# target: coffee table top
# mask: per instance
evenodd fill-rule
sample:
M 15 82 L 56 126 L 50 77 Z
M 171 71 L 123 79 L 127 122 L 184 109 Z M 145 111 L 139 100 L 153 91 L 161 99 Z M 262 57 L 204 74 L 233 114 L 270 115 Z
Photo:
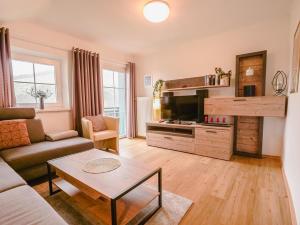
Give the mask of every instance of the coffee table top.
M 92 198 L 97 199 L 103 197 L 110 199 L 114 199 L 127 190 L 144 179 L 145 178 L 155 172 L 158 168 L 152 168 L 132 159 L 124 158 L 114 154 L 95 149 L 92 149 L 87 151 L 51 160 L 47 162 L 56 169 L 57 175 L 70 183 Z M 93 174 L 85 172 L 82 170 L 86 162 L 100 158 L 114 158 L 119 160 L 122 165 L 118 168 L 109 172 L 97 174 Z

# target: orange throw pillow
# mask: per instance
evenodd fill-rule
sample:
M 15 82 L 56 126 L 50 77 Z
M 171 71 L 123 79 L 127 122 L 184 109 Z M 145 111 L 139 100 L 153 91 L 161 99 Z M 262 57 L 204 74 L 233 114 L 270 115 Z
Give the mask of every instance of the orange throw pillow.
M 0 150 L 12 148 L 20 146 L 29 145 L 31 144 L 28 133 L 27 128 L 26 121 L 24 120 L 3 120 L 5 121 L 0 121 Z
M 104 119 L 102 115 L 99 115 L 95 116 L 87 116 L 85 117 L 86 119 L 91 121 L 92 123 L 94 133 L 95 132 L 106 130 L 107 130 L 107 126 L 106 125 Z

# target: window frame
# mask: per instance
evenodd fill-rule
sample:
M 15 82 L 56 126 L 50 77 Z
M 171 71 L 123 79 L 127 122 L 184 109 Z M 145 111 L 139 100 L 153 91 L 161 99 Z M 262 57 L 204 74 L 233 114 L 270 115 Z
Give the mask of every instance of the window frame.
M 57 101 L 56 103 L 45 103 L 45 109 L 50 108 L 62 108 L 63 106 L 62 85 L 62 75 L 61 77 L 62 71 L 62 64 L 60 60 L 51 59 L 46 57 L 39 57 L 31 55 L 24 54 L 18 53 L 13 53 L 12 55 L 12 59 L 10 60 L 16 60 L 35 64 L 39 64 L 50 65 L 54 66 L 55 74 L 56 97 Z M 36 103 L 16 103 L 17 106 L 26 107 L 30 107 L 39 108 L 39 104 L 38 102 Z M 14 79 L 13 82 L 15 83 Z M 34 83 L 36 84 L 35 80 Z
M 127 89 L 126 74 L 125 67 L 102 67 L 101 69 L 102 83 L 103 91 L 103 95 L 104 97 L 104 89 L 107 88 L 112 88 L 114 93 L 114 107 L 115 105 L 115 91 L 116 89 L 120 90 L 124 90 L 125 104 L 125 111 L 124 109 L 125 118 L 124 116 L 125 122 L 125 135 L 120 136 L 120 138 L 125 138 L 127 134 L 126 124 L 127 122 Z M 123 73 L 125 78 L 125 84 L 124 88 L 120 88 L 115 85 L 114 73 Z M 113 86 L 105 86 L 104 83 L 104 77 L 103 75 L 105 70 L 113 72 Z M 103 98 L 103 110 L 105 109 L 104 104 L 105 99 Z M 115 110 L 114 113 L 115 115 Z

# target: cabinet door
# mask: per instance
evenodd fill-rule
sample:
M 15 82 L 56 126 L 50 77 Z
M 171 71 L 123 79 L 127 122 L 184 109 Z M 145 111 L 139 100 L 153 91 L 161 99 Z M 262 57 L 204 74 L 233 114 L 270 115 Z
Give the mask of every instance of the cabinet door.
M 262 117 L 266 116 L 273 117 L 284 117 L 286 112 L 286 96 L 260 96 L 258 97 L 251 97 L 219 98 L 206 98 L 204 105 L 206 115 L 221 115 L 242 116 L 251 116 Z
M 208 128 L 197 128 L 195 131 L 195 153 L 201 155 L 216 158 L 228 160 L 231 158 L 233 145 L 232 144 L 232 128 L 228 129 Z

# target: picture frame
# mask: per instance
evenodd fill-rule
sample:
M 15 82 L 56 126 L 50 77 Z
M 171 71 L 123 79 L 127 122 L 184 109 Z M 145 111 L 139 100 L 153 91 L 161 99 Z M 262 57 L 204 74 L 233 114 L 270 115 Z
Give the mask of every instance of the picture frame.
M 294 36 L 293 50 L 292 67 L 291 80 L 290 93 L 297 93 L 299 88 L 299 84 L 300 68 L 300 22 L 299 20 Z
M 152 76 L 150 75 L 144 75 L 144 87 L 146 88 L 148 88 L 152 87 Z

